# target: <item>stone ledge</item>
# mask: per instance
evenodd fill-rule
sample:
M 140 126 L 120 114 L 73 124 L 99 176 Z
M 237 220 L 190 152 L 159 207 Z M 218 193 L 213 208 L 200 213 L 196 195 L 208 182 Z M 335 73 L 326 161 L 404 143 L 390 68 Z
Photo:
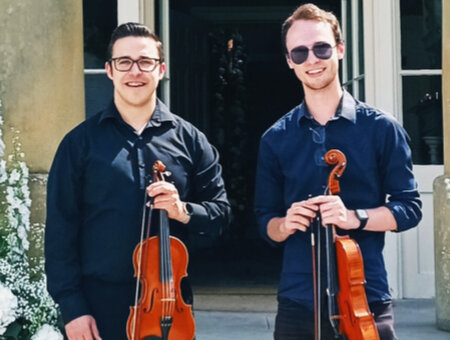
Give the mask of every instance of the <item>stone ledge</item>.
M 276 294 L 266 294 L 262 295 L 258 294 L 247 295 L 233 294 L 210 294 L 194 293 L 194 309 L 201 311 L 216 311 L 239 312 L 276 312 L 277 308 L 277 303 Z

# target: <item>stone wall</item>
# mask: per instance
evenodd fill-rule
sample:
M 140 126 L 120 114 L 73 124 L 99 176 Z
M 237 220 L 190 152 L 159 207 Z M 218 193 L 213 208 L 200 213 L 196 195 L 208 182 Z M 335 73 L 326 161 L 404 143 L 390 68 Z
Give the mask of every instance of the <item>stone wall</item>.
M 32 209 L 31 223 L 34 228 L 43 227 L 45 219 L 45 206 L 46 178 L 56 149 L 64 134 L 84 119 L 83 35 L 82 30 L 82 0 L 0 0 L 0 99 L 3 105 L 2 112 L 4 121 L 3 130 L 7 153 L 11 152 L 12 145 L 11 141 L 14 131 L 19 131 L 21 150 L 25 155 L 25 160 L 30 170 Z

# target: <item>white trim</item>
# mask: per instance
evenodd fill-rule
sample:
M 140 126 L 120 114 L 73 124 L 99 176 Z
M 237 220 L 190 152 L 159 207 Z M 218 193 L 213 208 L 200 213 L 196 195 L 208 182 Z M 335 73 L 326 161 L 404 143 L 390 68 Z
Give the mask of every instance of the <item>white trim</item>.
M 364 68 L 365 80 L 364 78 L 365 86 L 365 101 L 370 104 L 375 105 L 376 100 L 375 95 L 375 78 L 376 74 L 375 69 L 375 63 L 374 59 L 373 51 L 375 47 L 375 35 L 374 30 L 375 22 L 374 24 L 375 19 L 373 15 L 373 0 L 364 0 L 363 3 L 362 13 L 364 20 L 363 34 L 364 44 Z
M 351 15 L 352 31 L 353 31 L 352 38 L 352 67 L 353 71 L 352 73 L 353 79 L 360 76 L 359 61 L 359 18 L 360 13 L 359 2 L 358 0 L 352 0 L 351 5 L 352 11 Z M 353 94 L 355 98 L 360 99 L 360 88 L 359 83 L 357 80 L 353 85 Z
M 117 0 L 118 25 L 128 22 L 136 22 L 141 23 L 143 19 L 141 13 L 142 0 Z
M 400 47 L 398 43 L 399 29 L 398 21 L 399 5 L 398 0 L 364 0 L 362 9 L 364 20 L 364 42 L 364 49 L 365 99 L 367 103 L 385 111 L 390 112 L 401 121 L 401 117 L 397 100 L 399 92 L 398 86 L 400 77 L 398 73 L 400 62 L 398 54 Z M 386 233 L 384 255 L 391 291 L 393 298 L 402 297 L 402 268 L 401 241 L 398 233 Z
M 393 50 L 394 56 L 393 63 L 394 61 L 394 69 L 396 76 L 396 92 L 394 97 L 396 106 L 395 114 L 394 114 L 403 126 L 403 103 L 402 76 L 400 75 L 401 69 L 401 19 L 400 4 L 400 0 L 393 0 L 392 3 L 393 20 L 394 24 L 393 30 L 394 34 L 393 38 L 394 46 Z M 403 275 L 400 276 L 403 277 Z
M 170 108 L 170 11 L 169 0 L 159 0 L 159 6 L 160 10 L 159 14 L 160 20 L 160 38 L 164 48 L 164 56 L 166 63 L 166 70 L 164 78 L 161 82 L 160 86 L 162 91 L 161 96 L 162 101 Z
M 342 19 L 341 20 L 342 24 L 341 26 L 344 42 L 347 41 L 347 14 L 348 16 L 347 9 L 347 0 L 341 0 L 341 15 Z M 348 77 L 347 56 L 347 50 L 345 50 L 345 54 L 344 59 L 342 63 L 342 80 L 343 86 L 352 81 L 348 81 Z
M 400 49 L 399 38 L 400 30 L 400 25 L 397 19 L 399 11 L 399 4 L 398 0 L 363 0 L 364 28 L 364 38 L 365 46 L 364 51 L 366 102 L 380 109 L 391 113 L 401 122 L 402 120 L 399 102 L 398 103 L 400 77 L 398 72 L 400 68 L 400 58 L 399 53 Z
M 104 69 L 84 69 L 84 73 L 85 75 L 88 74 L 92 75 L 99 74 L 106 74 L 106 70 Z
M 440 69 L 421 69 L 419 70 L 401 70 L 400 73 L 401 76 L 419 76 L 438 75 L 442 75 L 442 70 Z

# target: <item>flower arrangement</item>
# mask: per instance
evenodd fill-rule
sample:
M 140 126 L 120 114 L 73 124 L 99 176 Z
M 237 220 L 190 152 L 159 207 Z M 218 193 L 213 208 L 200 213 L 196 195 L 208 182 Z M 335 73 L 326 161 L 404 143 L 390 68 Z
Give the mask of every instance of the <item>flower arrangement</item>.
M 3 122 L 1 114 L 1 101 L 0 103 L 0 198 L 0 259 L 0 339 L 41 340 L 62 340 L 63 336 L 59 330 L 59 316 L 57 307 L 46 290 L 46 279 L 43 273 L 43 258 L 34 267 L 30 263 L 27 252 L 29 248 L 30 214 L 31 203 L 28 182 L 29 174 L 21 148 L 18 132 L 16 130 L 12 141 L 13 151 L 7 158 L 7 162 L 4 158 L 5 145 L 2 136 L 2 130 Z

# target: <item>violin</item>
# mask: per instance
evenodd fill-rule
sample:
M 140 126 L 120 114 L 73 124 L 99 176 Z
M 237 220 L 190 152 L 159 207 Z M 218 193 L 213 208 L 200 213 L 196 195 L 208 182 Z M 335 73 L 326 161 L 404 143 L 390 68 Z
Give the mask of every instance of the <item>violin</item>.
M 188 253 L 184 244 L 178 239 L 169 235 L 169 219 L 166 210 L 159 210 L 159 235 L 150 237 L 150 227 L 153 208 L 151 198 L 147 221 L 147 231 L 145 239 L 143 233 L 145 218 L 144 214 L 141 235 L 141 241 L 136 247 L 133 254 L 133 263 L 137 280 L 135 305 L 131 307 L 126 329 L 128 340 L 162 339 L 167 340 L 192 340 L 195 335 L 195 325 L 191 305 L 187 305 L 182 298 L 180 284 L 183 277 L 187 276 Z M 154 181 L 164 180 L 165 166 L 161 161 L 155 161 L 153 168 Z M 139 295 L 139 281 L 142 285 L 140 299 L 136 302 Z M 144 212 L 148 206 L 147 201 L 144 205 Z
M 373 316 L 370 312 L 365 291 L 365 278 L 362 254 L 358 244 L 348 236 L 337 236 L 334 225 L 327 225 L 325 233 L 325 237 L 327 272 L 328 315 L 337 339 L 342 334 L 348 340 L 380 340 Z M 335 166 L 329 175 L 328 184 L 329 194 L 336 195 L 340 193 L 340 187 L 339 180 L 346 168 L 346 157 L 341 151 L 334 149 L 328 151 L 325 155 L 325 163 Z

